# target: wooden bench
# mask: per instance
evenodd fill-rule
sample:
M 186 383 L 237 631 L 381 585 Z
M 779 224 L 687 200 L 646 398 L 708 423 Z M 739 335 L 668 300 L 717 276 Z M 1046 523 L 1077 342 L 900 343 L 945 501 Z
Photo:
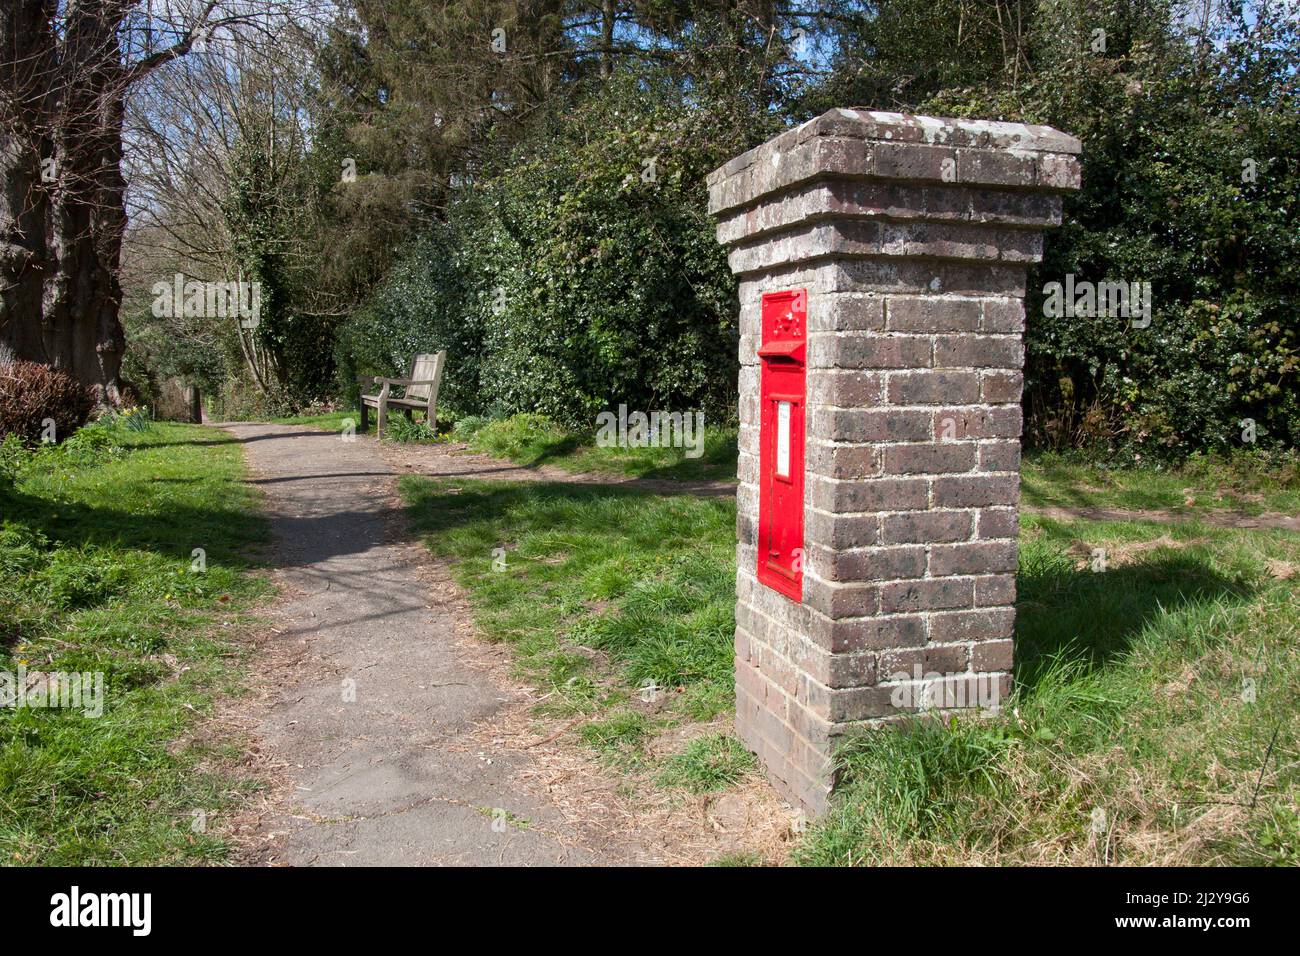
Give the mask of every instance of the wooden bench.
M 379 394 L 361 394 L 360 429 L 364 433 L 368 427 L 368 408 L 377 408 L 377 437 L 381 437 L 387 422 L 388 408 L 393 407 L 401 408 L 410 420 L 415 410 L 423 410 L 430 425 L 434 425 L 439 385 L 446 357 L 446 350 L 433 354 L 420 354 L 415 356 L 409 376 L 403 379 L 380 377 L 367 377 L 360 380 L 363 384 L 380 384 Z M 394 386 L 403 389 L 400 396 L 392 393 Z

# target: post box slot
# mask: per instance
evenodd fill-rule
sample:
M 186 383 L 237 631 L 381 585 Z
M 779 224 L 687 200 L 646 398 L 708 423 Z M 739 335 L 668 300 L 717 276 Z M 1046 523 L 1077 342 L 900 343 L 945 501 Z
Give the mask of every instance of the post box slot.
M 790 401 L 778 401 L 777 406 L 777 432 L 776 477 L 789 479 L 790 474 L 790 445 L 791 405 Z
M 806 346 L 803 341 L 796 342 L 784 341 L 761 346 L 757 352 L 761 359 L 783 359 L 803 363 L 805 359 Z

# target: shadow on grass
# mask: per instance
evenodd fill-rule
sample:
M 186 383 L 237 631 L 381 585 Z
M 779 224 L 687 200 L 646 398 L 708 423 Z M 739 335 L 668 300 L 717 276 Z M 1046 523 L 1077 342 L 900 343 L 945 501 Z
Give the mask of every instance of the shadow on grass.
M 556 459 L 565 458 L 577 450 L 582 444 L 582 438 L 577 435 L 566 435 L 564 438 L 547 442 L 541 442 L 530 448 L 527 453 L 520 455 L 519 464 L 525 467 L 534 467 L 546 464 Z
M 340 433 L 334 430 L 301 430 L 308 426 L 283 425 L 285 429 L 293 428 L 300 430 L 270 432 L 257 435 L 235 436 L 218 426 L 209 426 L 212 432 L 210 436 L 205 433 L 204 437 L 186 440 L 163 442 L 152 442 L 146 447 L 157 448 L 241 444 L 248 444 L 253 442 L 305 437 L 326 437 L 337 438 Z M 229 423 L 234 425 L 263 423 L 249 423 Z M 370 434 L 362 433 L 358 430 L 357 434 Z
M 1016 636 L 1016 682 L 1023 689 L 1032 690 L 1055 668 L 1065 663 L 1085 673 L 1101 669 L 1126 653 L 1147 626 L 1188 606 L 1212 603 L 1224 606 L 1248 603 L 1256 589 L 1220 574 L 1190 554 L 1173 554 L 1099 572 L 1075 566 L 1076 559 L 1058 550 L 1024 553 L 1018 577 Z
M 466 524 L 502 517 L 519 506 L 534 500 L 565 500 L 578 504 L 602 498 L 621 498 L 631 503 L 656 495 L 646 490 L 621 486 L 547 481 L 521 482 L 479 481 L 467 488 L 464 481 L 451 485 L 458 478 L 473 480 L 471 476 L 456 476 L 437 480 L 421 475 L 402 477 L 401 486 L 412 516 L 413 529 L 419 533 L 444 532 Z M 619 529 L 618 524 L 609 524 L 609 530 L 615 535 Z M 610 547 L 617 547 L 617 540 L 613 540 Z
M 650 469 L 641 474 L 641 478 L 683 481 L 720 481 L 733 480 L 737 477 L 738 461 L 738 443 L 736 434 L 732 433 L 723 440 L 706 442 L 702 456 L 694 459 L 687 458 L 668 466 Z
M 1098 573 L 1077 567 L 1078 559 L 1054 541 L 1041 546 L 1023 548 L 1018 583 L 1016 639 L 1016 676 L 1018 685 L 1031 689 L 1052 669 L 1065 662 L 1084 672 L 1100 669 L 1127 652 L 1148 624 L 1197 604 L 1238 605 L 1251 601 L 1256 589 L 1242 581 L 1220 574 L 1193 553 L 1152 554 L 1139 561 Z M 519 483 L 473 483 L 450 494 L 447 485 L 412 476 L 402 484 L 418 533 L 443 532 L 476 522 L 495 520 L 532 501 L 550 499 L 578 504 L 598 498 L 623 498 L 630 509 L 655 494 L 642 489 L 553 482 Z M 612 521 L 606 526 L 612 549 L 619 547 L 620 524 Z M 564 530 L 565 510 L 554 509 L 554 530 Z
M 209 560 L 218 558 L 235 566 L 265 566 L 265 560 L 255 553 L 268 539 L 259 521 L 251 525 L 248 513 L 238 508 L 211 508 L 171 505 L 164 511 L 140 511 L 27 495 L 8 484 L 0 487 L 0 509 L 5 519 L 67 546 L 99 545 L 151 551 L 164 556 L 190 561 L 194 547 L 203 547 Z

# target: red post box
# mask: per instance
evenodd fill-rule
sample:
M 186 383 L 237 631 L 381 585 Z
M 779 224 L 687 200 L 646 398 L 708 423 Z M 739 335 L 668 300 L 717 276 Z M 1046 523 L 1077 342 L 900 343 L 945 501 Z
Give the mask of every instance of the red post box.
M 757 576 L 759 581 L 798 602 L 802 599 L 805 413 L 806 405 L 806 361 L 807 295 L 804 289 L 763 294 L 761 303 L 760 388 L 759 521 L 757 543 Z

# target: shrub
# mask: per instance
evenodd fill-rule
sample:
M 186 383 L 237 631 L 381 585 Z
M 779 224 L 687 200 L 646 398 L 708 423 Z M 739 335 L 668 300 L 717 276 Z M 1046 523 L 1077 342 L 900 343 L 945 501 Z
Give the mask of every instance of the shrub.
M 442 396 L 447 407 L 463 414 L 540 413 L 569 429 L 591 428 L 597 412 L 623 403 L 638 409 L 704 410 L 711 418 L 724 418 L 734 410 L 737 337 L 735 284 L 707 208 L 704 175 L 750 142 L 720 136 L 718 118 L 703 109 L 689 109 L 671 85 L 647 76 L 615 79 L 588 103 L 541 127 L 503 169 L 456 193 L 446 219 L 413 242 L 366 307 L 343 328 L 336 355 L 342 384 L 353 396 L 357 374 L 405 372 L 412 353 L 448 349 Z M 771 120 L 754 118 L 751 139 L 766 139 Z
M 43 447 L 36 456 L 36 462 L 57 458 L 59 464 L 66 466 L 87 467 L 106 461 L 119 460 L 124 453 L 122 445 L 123 436 L 118 427 L 131 427 L 126 423 L 137 420 L 132 417 L 105 418 L 89 424 L 58 447 Z
M 399 260 L 362 309 L 339 329 L 334 353 L 340 395 L 355 404 L 360 392 L 358 377 L 367 375 L 406 376 L 414 355 L 446 349 L 448 353 L 439 392 L 439 408 L 463 411 L 479 410 L 479 369 L 481 338 L 477 318 L 462 307 L 462 256 L 453 226 L 439 224 L 405 247 Z
M 470 440 L 489 423 L 489 419 L 481 416 L 470 415 L 458 419 L 453 426 L 451 432 L 452 438 L 457 441 L 466 442 Z
M 0 436 L 16 435 L 25 445 L 34 446 L 41 443 L 49 421 L 53 422 L 53 437 L 58 442 L 69 437 L 86 422 L 97 400 L 94 391 L 65 373 L 37 363 L 16 362 L 0 366 Z
M 272 383 L 264 390 L 254 383 L 246 370 L 241 369 L 238 374 L 227 379 L 222 389 L 216 396 L 216 413 L 219 418 L 233 421 L 262 420 L 286 417 L 297 413 L 297 409 L 284 390 Z
M 33 455 L 32 451 L 25 446 L 17 434 L 10 433 L 5 435 L 0 440 L 0 483 L 6 482 L 11 483 L 16 482 L 24 469 L 30 461 Z

